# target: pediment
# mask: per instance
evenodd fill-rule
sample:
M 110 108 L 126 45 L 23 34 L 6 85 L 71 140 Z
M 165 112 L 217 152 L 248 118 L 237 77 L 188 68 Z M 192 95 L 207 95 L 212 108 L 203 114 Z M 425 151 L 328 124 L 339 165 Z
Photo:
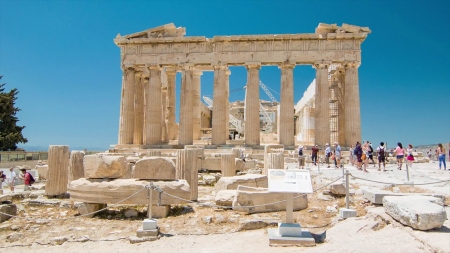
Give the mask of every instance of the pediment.
M 119 33 L 116 38 L 134 39 L 141 38 L 155 38 L 176 37 L 183 37 L 185 34 L 185 28 L 183 27 L 179 27 L 177 28 L 173 23 L 171 23 L 153 28 L 152 28 L 139 32 L 128 35 L 122 36 L 121 37 Z

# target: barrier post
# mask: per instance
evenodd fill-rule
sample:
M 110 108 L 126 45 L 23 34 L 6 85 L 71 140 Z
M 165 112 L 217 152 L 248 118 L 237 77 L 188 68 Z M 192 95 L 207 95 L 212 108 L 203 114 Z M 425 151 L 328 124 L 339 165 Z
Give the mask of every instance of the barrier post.
M 148 191 L 149 199 L 148 214 L 148 219 L 152 219 L 152 189 L 153 185 L 151 181 L 149 187 Z
M 346 188 L 346 209 L 349 209 L 349 172 L 347 169 L 345 174 Z

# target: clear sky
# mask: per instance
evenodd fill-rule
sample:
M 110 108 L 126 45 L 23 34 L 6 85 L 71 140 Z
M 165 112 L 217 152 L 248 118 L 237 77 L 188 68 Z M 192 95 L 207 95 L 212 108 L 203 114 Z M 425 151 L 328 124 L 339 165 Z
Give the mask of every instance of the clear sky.
M 205 36 L 210 38 L 216 35 L 274 34 L 314 33 L 318 23 L 345 23 L 368 27 L 373 31 L 362 44 L 362 64 L 359 69 L 359 77 L 361 104 L 362 138 L 377 143 L 381 141 L 409 143 L 414 145 L 450 142 L 450 0 L 410 1 L 403 0 L 389 1 L 299 1 L 95 1 L 40 1 L 0 0 L 0 75 L 4 75 L 2 82 L 6 82 L 6 89 L 18 88 L 20 92 L 16 105 L 22 110 L 18 115 L 21 125 L 27 126 L 22 133 L 29 141 L 26 146 L 68 145 L 73 149 L 107 149 L 109 145 L 117 143 L 121 86 L 120 50 L 112 41 L 118 33 L 125 35 L 173 22 L 177 26 L 186 27 L 186 36 Z M 312 66 L 297 66 L 294 70 L 295 98 L 296 103 L 316 75 Z M 275 67 L 263 67 L 260 73 L 261 81 L 279 93 L 280 81 L 280 70 Z M 246 82 L 246 72 L 244 67 L 233 67 L 230 79 L 230 90 L 244 86 Z M 205 72 L 202 77 L 202 95 L 212 95 L 213 73 Z M 230 93 L 230 101 L 243 100 L 244 91 Z M 262 90 L 261 99 L 269 99 Z

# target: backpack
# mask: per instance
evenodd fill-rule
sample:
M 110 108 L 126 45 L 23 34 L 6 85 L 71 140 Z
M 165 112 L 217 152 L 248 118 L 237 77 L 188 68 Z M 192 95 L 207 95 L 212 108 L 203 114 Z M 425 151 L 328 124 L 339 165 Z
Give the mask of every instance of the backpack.
M 385 149 L 383 147 L 379 147 L 379 154 L 377 154 L 381 157 L 385 157 Z
M 303 149 L 301 148 L 299 148 L 298 156 L 299 154 L 299 156 L 303 156 Z
M 372 153 L 373 153 L 373 149 L 371 145 L 369 145 L 369 149 L 370 147 L 369 152 Z
M 362 155 L 363 151 L 362 153 L 362 149 L 361 146 L 359 146 L 355 147 L 355 151 L 354 149 L 355 155 Z
M 34 178 L 31 174 L 27 172 L 29 174 L 30 178 L 30 184 L 31 186 L 34 182 L 35 184 L 35 179 Z

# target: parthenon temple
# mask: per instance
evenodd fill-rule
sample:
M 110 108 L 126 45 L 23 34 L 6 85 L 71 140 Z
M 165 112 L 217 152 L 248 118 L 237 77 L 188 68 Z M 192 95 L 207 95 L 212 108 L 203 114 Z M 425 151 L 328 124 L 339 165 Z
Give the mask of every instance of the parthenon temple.
M 202 36 L 185 36 L 187 29 L 169 24 L 125 36 L 117 35 L 114 41 L 121 51 L 121 64 L 123 73 L 119 131 L 117 148 L 150 148 L 170 144 L 182 146 L 195 144 L 203 138 L 205 128 L 210 129 L 210 145 L 229 145 L 230 118 L 229 85 L 230 66 L 246 66 L 247 76 L 242 135 L 240 139 L 245 146 L 261 146 L 259 71 L 263 66 L 277 66 L 281 69 L 280 80 L 280 100 L 276 121 L 276 142 L 287 147 L 302 143 L 323 145 L 332 141 L 339 141 L 341 145 L 347 147 L 361 140 L 361 127 L 358 71 L 361 61 L 361 44 L 370 32 L 369 28 L 345 24 L 341 26 L 320 23 L 313 34 L 283 34 L 220 36 L 209 38 Z M 316 71 L 316 78 L 298 103 L 294 105 L 294 85 L 293 70 L 297 65 L 311 65 Z M 212 106 L 208 107 L 201 102 L 200 85 L 200 77 L 203 71 L 214 71 Z M 176 72 L 181 72 L 180 107 L 176 108 Z M 179 111 L 179 123 L 176 122 L 176 111 Z

